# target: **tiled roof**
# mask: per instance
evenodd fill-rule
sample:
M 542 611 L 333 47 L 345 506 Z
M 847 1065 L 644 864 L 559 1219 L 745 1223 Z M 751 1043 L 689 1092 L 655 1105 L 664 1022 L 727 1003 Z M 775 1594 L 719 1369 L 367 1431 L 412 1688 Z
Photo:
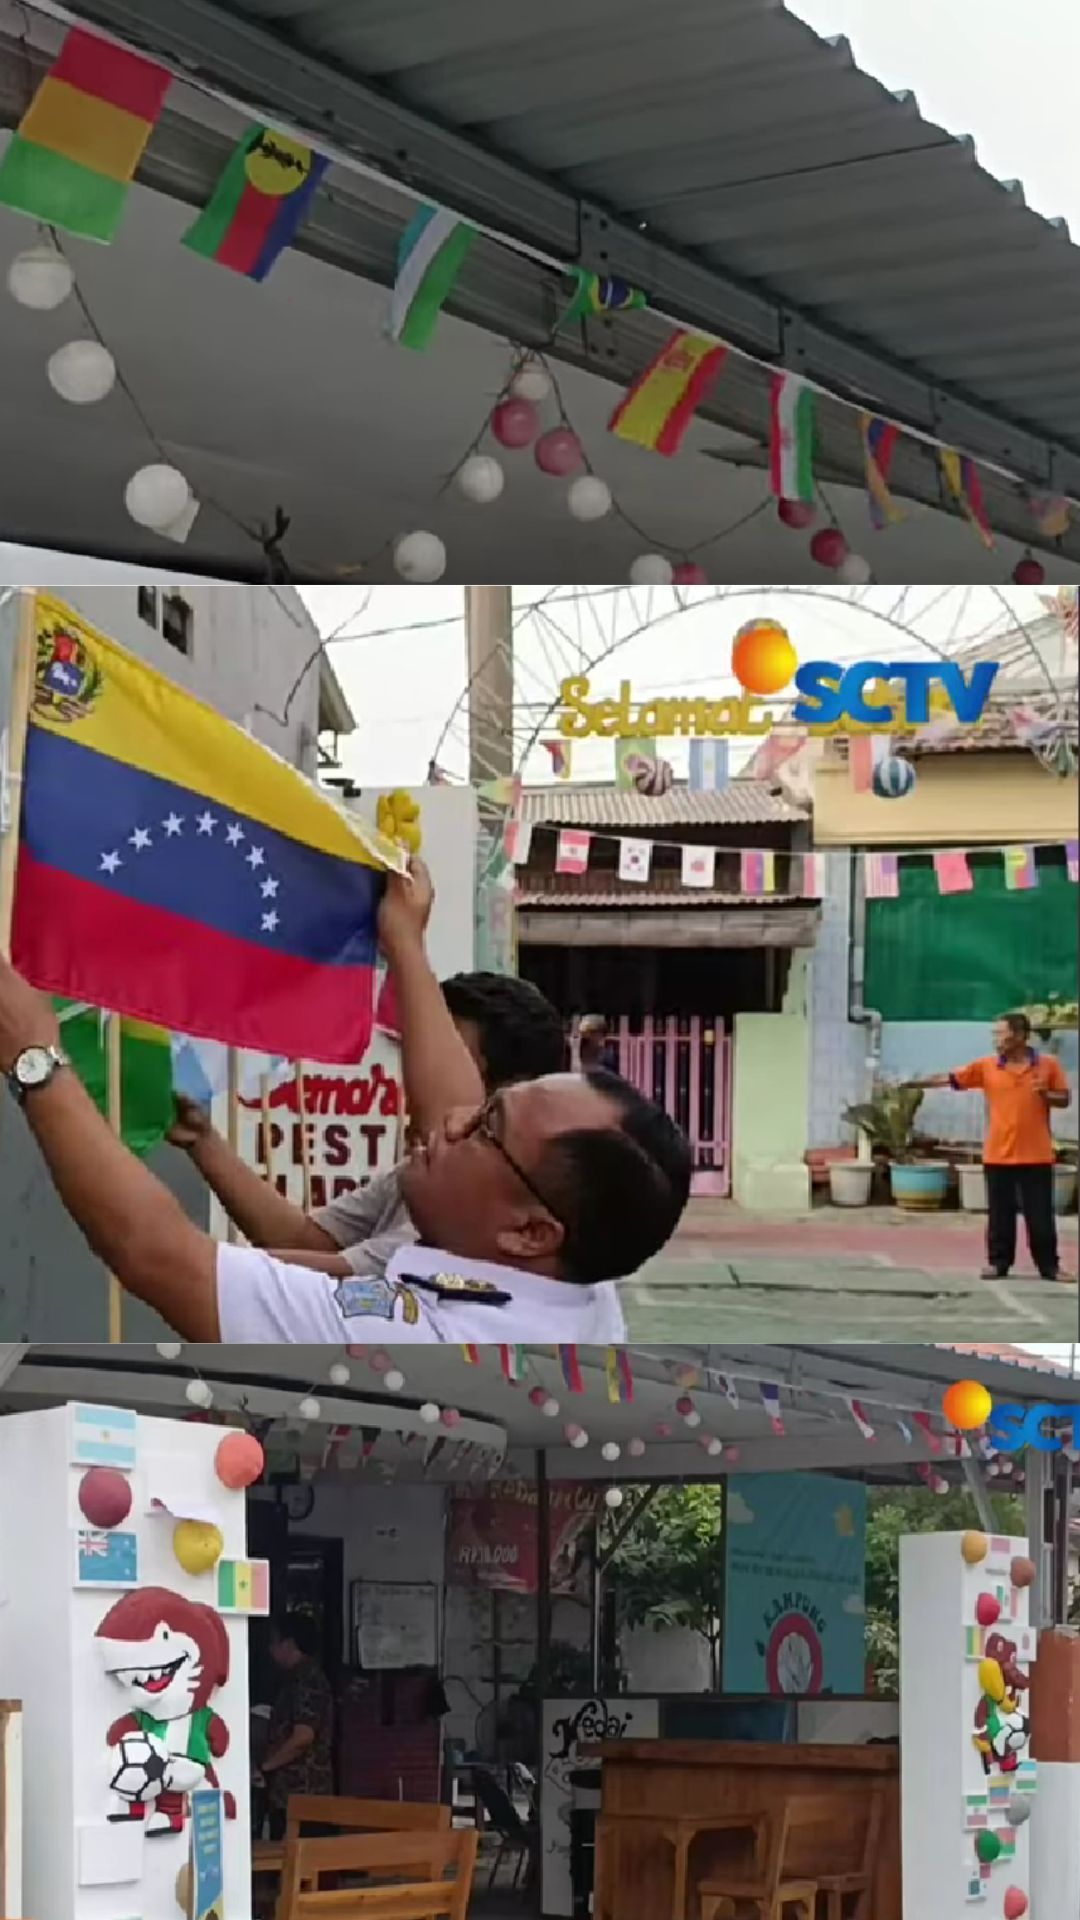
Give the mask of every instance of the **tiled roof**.
M 588 828 L 653 828 L 698 825 L 798 824 L 808 818 L 807 813 L 756 780 L 734 780 L 721 790 L 691 791 L 687 786 L 674 786 L 666 795 L 650 797 L 605 786 L 578 787 L 561 783 L 526 790 L 523 796 L 523 821 L 533 824 L 547 823 Z

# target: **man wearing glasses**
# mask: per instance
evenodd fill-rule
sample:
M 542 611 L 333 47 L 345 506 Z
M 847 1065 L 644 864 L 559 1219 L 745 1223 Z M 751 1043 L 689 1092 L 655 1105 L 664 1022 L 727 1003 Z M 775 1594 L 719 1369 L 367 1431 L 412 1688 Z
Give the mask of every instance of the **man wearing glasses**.
M 426 1135 L 399 1172 L 400 1190 L 418 1240 L 395 1253 L 383 1275 L 324 1270 L 341 1256 L 285 1254 L 221 1245 L 195 1226 L 163 1184 L 118 1141 L 64 1060 L 52 1004 L 0 961 L 0 1062 L 42 1150 L 60 1197 L 93 1248 L 122 1284 L 188 1341 L 351 1343 L 378 1336 L 397 1341 L 618 1343 L 626 1334 L 615 1283 L 660 1251 L 677 1227 L 689 1192 L 690 1158 L 685 1138 L 664 1114 L 614 1076 L 554 1074 L 505 1088 L 487 1100 L 478 1066 L 458 1032 L 426 956 L 423 937 L 431 903 L 430 880 L 418 862 L 410 879 L 390 875 L 380 917 L 380 934 L 394 977 L 402 1028 L 412 1037 L 405 1067 L 408 1109 L 425 1117 Z

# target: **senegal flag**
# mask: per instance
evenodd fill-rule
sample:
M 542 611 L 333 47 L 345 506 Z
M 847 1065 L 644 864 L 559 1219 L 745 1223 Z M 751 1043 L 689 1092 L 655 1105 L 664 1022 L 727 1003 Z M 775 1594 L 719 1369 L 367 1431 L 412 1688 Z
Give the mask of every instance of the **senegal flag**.
M 161 1142 L 173 1118 L 173 1080 L 171 1038 L 167 1030 L 125 1017 L 121 1024 L 121 1133 L 125 1144 L 141 1157 L 150 1153 Z M 107 1018 L 97 1009 L 82 1003 L 59 1000 L 55 1003 L 61 1024 L 61 1041 L 79 1076 L 104 1115 L 108 1110 Z

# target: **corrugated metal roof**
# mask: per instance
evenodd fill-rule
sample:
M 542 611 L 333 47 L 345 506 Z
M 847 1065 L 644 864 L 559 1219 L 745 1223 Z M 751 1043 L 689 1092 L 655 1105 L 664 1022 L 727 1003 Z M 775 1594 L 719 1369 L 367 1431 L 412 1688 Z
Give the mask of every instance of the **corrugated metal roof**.
M 276 36 L 341 72 L 376 82 L 383 94 L 598 206 L 685 253 L 772 295 L 1039 433 L 1080 447 L 1080 256 L 1064 225 L 1030 211 L 1019 182 L 999 182 L 981 168 L 972 142 L 922 118 L 912 93 L 893 93 L 856 67 L 846 40 L 825 41 L 772 0 L 616 0 L 504 0 L 386 1 L 358 6 L 327 5 L 325 0 L 234 0 L 221 10 L 261 22 Z
M 735 780 L 719 791 L 695 791 L 676 785 L 667 794 L 653 798 L 607 786 L 586 788 L 560 784 L 525 790 L 521 815 L 527 823 L 604 828 L 647 828 L 657 832 L 668 826 L 715 825 L 796 824 L 808 819 L 807 813 L 755 781 Z
M 535 876 L 515 894 L 516 905 L 523 908 L 550 908 L 564 910 L 582 908 L 661 908 L 746 907 L 759 909 L 803 903 L 803 896 L 789 893 L 775 893 L 765 896 L 711 889 L 684 888 L 677 884 L 653 886 L 619 882 L 616 877 L 602 884 L 597 875 L 551 876 L 551 885 L 541 885 Z

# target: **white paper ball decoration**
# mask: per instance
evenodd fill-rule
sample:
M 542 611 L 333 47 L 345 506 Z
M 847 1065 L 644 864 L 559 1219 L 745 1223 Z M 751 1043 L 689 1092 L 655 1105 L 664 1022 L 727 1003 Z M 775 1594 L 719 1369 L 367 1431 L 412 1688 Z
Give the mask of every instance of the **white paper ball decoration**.
M 674 570 L 671 562 L 663 555 L 656 553 L 645 553 L 637 557 L 631 565 L 629 577 L 632 584 L 639 585 L 664 585 L 671 584 Z
M 425 530 L 416 530 L 401 537 L 394 546 L 393 561 L 395 572 L 404 580 L 413 584 L 430 584 L 442 578 L 447 564 L 446 548 L 439 537 Z
M 542 402 L 550 394 L 552 385 L 551 378 L 542 364 L 535 360 L 526 360 L 510 382 L 510 392 L 516 398 L 527 400 L 535 404 Z
M 61 398 L 73 404 L 93 404 L 105 398 L 115 385 L 116 369 L 113 357 L 106 347 L 93 340 L 75 340 L 56 350 L 47 362 L 47 375 L 51 386 Z
M 405 1376 L 399 1369 L 391 1368 L 383 1376 L 383 1384 L 389 1392 L 400 1392 L 405 1386 Z
M 837 571 L 837 578 L 842 582 L 849 584 L 864 584 L 870 581 L 872 574 L 871 563 L 863 556 L 855 552 L 849 552 L 842 561 Z
M 605 517 L 611 510 L 612 496 L 608 485 L 596 475 L 584 474 L 572 480 L 567 492 L 567 504 L 572 517 L 581 522 L 592 522 Z
M 617 1442 L 609 1441 L 604 1443 L 601 1449 L 602 1458 L 607 1462 L 614 1463 L 621 1457 L 621 1447 Z
M 638 1436 L 630 1440 L 627 1445 L 627 1452 L 630 1457 L 639 1458 L 645 1454 L 646 1450 L 646 1442 Z
M 191 503 L 191 493 L 187 480 L 175 467 L 161 463 L 154 463 L 139 469 L 129 481 L 125 490 L 125 503 L 128 513 L 136 523 L 156 532 L 164 532 L 182 518 Z
M 14 258 L 8 270 L 7 285 L 10 295 L 20 305 L 38 311 L 50 311 L 58 307 L 69 297 L 74 285 L 74 272 L 70 265 L 55 247 L 43 245 L 23 251 Z
M 300 1418 L 306 1421 L 315 1421 L 319 1419 L 321 1412 L 320 1402 L 314 1396 L 306 1396 L 298 1402 L 297 1412 Z
M 620 1508 L 624 1502 L 625 1496 L 621 1487 L 608 1487 L 604 1495 L 605 1505 L 610 1509 L 614 1510 Z
M 212 1390 L 204 1380 L 196 1378 L 188 1382 L 185 1389 L 185 1395 L 189 1403 L 197 1407 L 206 1408 L 212 1403 Z
M 463 463 L 456 477 L 456 483 L 459 490 L 466 498 L 475 504 L 490 504 L 502 494 L 505 484 L 505 473 L 499 461 L 490 455 L 474 454 Z
M 167 1361 L 175 1361 L 180 1355 L 182 1351 L 181 1343 L 173 1342 L 163 1342 L 156 1345 L 156 1351 L 161 1358 Z
M 336 1362 L 329 1369 L 329 1380 L 335 1387 L 344 1387 L 349 1383 L 351 1375 L 348 1365 L 343 1362 Z
M 437 1424 L 441 1416 L 441 1411 L 438 1405 L 432 1402 L 426 1402 L 419 1407 L 419 1418 L 425 1424 L 432 1425 Z
M 581 1450 L 589 1445 L 589 1434 L 583 1429 L 578 1428 L 572 1433 L 568 1433 L 569 1444 L 577 1450 Z

